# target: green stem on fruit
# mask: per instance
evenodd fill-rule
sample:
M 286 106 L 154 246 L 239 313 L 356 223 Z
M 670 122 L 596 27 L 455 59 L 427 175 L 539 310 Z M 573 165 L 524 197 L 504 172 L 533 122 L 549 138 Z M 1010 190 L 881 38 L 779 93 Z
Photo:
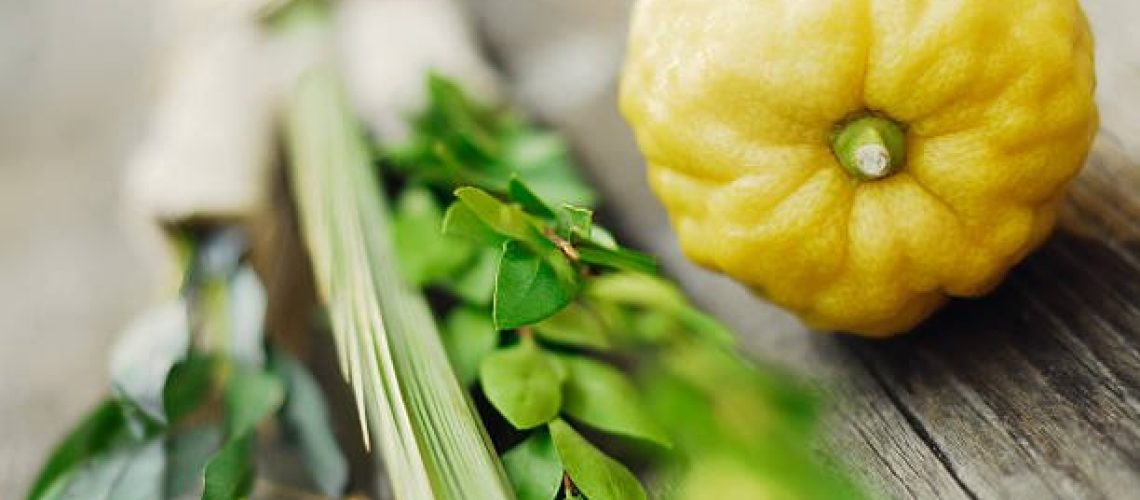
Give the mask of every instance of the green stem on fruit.
M 886 178 L 898 171 L 906 164 L 906 132 L 902 125 L 890 119 L 878 115 L 868 114 L 851 119 L 840 125 L 831 138 L 831 148 L 842 166 L 850 175 L 862 181 L 868 181 Z

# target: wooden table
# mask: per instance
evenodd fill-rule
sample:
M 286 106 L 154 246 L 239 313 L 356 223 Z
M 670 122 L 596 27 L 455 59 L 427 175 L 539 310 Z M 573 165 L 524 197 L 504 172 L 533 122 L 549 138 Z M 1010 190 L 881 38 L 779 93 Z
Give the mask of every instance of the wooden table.
M 519 2 L 511 0 L 474 0 L 473 4 L 495 53 L 502 60 L 525 105 L 571 136 L 622 233 L 664 257 L 665 268 L 701 303 L 743 334 L 749 350 L 760 358 L 784 364 L 818 379 L 833 396 L 824 447 L 841 456 L 874 491 L 896 498 L 1140 498 L 1140 31 L 1140 5 L 1133 0 L 1085 1 L 1096 32 L 1103 129 L 1087 167 L 1072 189 L 1058 233 L 987 298 L 957 301 L 910 335 L 885 342 L 809 333 L 791 317 L 753 297 L 728 280 L 695 268 L 681 257 L 661 209 L 644 186 L 642 162 L 615 108 L 614 77 L 620 58 L 628 2 L 585 0 L 577 2 Z M 575 66 L 575 59 L 596 67 Z

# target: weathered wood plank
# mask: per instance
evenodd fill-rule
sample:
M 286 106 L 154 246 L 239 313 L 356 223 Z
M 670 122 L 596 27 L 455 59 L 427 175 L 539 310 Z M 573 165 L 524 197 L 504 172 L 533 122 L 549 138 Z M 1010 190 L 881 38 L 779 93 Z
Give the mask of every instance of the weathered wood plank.
M 1061 235 L 1014 273 L 1005 285 L 984 300 L 956 302 L 912 334 L 885 343 L 850 339 L 844 341 L 864 358 L 911 417 L 915 426 L 931 437 L 931 442 L 970 491 L 982 498 L 1085 498 L 1102 497 L 1125 498 L 1140 491 L 1140 428 L 1134 381 L 1138 359 L 1133 332 L 1120 330 L 1104 319 L 1111 291 L 1100 285 L 1105 276 L 1062 268 L 1060 253 L 1078 242 Z M 1119 259 L 1110 252 L 1102 251 L 1101 259 Z M 1140 281 L 1134 271 L 1125 278 Z
M 836 348 L 834 343 L 820 348 L 835 351 L 838 355 L 827 362 L 838 369 L 819 379 L 821 386 L 827 388 L 833 402 L 823 426 L 828 431 L 824 433 L 824 449 L 843 460 L 865 484 L 869 490 L 893 498 L 926 498 L 961 499 L 970 498 L 969 492 L 962 487 L 961 480 L 947 470 L 936 450 L 930 448 L 926 437 L 915 431 L 907 416 L 878 380 L 868 375 L 850 354 Z
M 1133 117 L 1140 108 L 1140 36 L 1126 24 L 1140 18 L 1140 5 L 1126 0 L 1086 1 L 1098 41 L 1103 131 L 1089 166 L 1076 183 L 1061 217 L 1063 230 L 1023 265 L 989 298 L 956 302 L 910 335 L 886 342 L 810 334 L 786 314 L 754 298 L 730 281 L 695 269 L 682 258 L 661 210 L 644 185 L 641 160 L 615 108 L 614 79 L 620 59 L 627 3 L 603 0 L 525 5 L 509 0 L 472 0 L 490 41 L 526 106 L 568 134 L 606 198 L 611 220 L 636 242 L 664 256 L 663 264 L 704 305 L 744 335 L 746 347 L 759 358 L 787 364 L 818 379 L 834 395 L 825 448 L 840 452 L 872 488 L 892 498 L 1135 498 L 1140 492 L 1140 200 L 1140 119 Z M 591 72 L 563 61 L 577 58 L 603 67 Z

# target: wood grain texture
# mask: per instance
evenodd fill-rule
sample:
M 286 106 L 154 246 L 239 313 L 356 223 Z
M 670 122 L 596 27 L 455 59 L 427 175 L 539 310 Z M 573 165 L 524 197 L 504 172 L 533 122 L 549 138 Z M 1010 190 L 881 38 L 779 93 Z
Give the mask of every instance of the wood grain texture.
M 1129 26 L 1140 20 L 1140 4 L 1130 0 L 1105 0 L 1084 2 L 1096 33 L 1102 130 L 1086 168 L 1073 185 L 1056 235 L 1014 271 L 999 289 L 983 299 L 956 301 L 909 335 L 884 342 L 810 333 L 785 313 L 753 297 L 732 282 L 693 267 L 681 257 L 663 213 L 645 186 L 643 165 L 627 129 L 614 109 L 616 82 L 629 2 L 602 0 L 525 3 L 508 0 L 468 0 L 526 108 L 568 133 L 604 196 L 611 221 L 639 245 L 663 256 L 663 265 L 703 305 L 743 334 L 747 349 L 758 358 L 786 365 L 815 378 L 833 397 L 823 447 L 842 457 L 875 493 L 891 498 L 1140 498 L 1140 33 Z M 593 72 L 565 62 L 565 58 L 595 61 Z

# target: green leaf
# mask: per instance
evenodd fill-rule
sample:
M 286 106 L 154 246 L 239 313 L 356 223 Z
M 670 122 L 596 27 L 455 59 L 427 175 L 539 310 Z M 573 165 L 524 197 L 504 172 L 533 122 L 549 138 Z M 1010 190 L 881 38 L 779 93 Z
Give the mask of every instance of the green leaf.
M 819 409 L 817 395 L 807 386 L 797 382 L 789 376 L 770 369 L 761 370 L 741 357 L 739 353 L 713 345 L 691 342 L 684 348 L 677 348 L 662 356 L 672 374 L 702 391 L 706 399 L 732 402 L 736 414 L 754 414 L 765 416 L 748 426 L 718 426 L 724 432 L 737 431 L 739 435 L 728 437 L 729 441 L 740 443 L 742 436 L 756 436 L 761 430 L 770 436 L 761 441 L 770 442 L 773 435 L 801 441 L 809 437 L 817 420 Z
M 538 132 L 521 128 L 504 138 L 500 160 L 511 171 L 516 172 L 521 180 L 540 198 L 555 206 L 566 203 L 582 206 L 592 206 L 594 193 L 581 181 L 570 158 L 569 150 L 565 142 L 558 134 L 550 132 Z
M 719 454 L 705 455 L 688 470 L 672 497 L 678 500 L 703 500 L 710 497 L 710 492 L 721 493 L 718 497 L 747 499 L 760 498 L 788 498 L 846 500 L 861 500 L 866 498 L 858 487 L 836 471 L 820 463 L 818 454 L 808 451 L 806 447 L 796 447 L 791 449 L 775 450 L 762 456 L 750 456 L 746 458 L 730 454 Z
M 614 250 L 618 248 L 618 245 L 613 235 L 603 227 L 598 225 L 594 225 L 591 230 L 590 237 L 590 242 L 602 248 Z
M 724 426 L 710 410 L 711 404 L 709 396 L 665 370 L 656 369 L 646 378 L 655 381 L 647 386 L 644 400 L 648 409 L 661 422 L 662 426 L 670 430 L 675 437 L 674 445 L 687 455 L 705 454 L 709 451 L 721 448 L 725 440 Z
M 482 190 L 474 187 L 463 187 L 456 190 L 455 194 L 484 224 L 500 234 L 515 240 L 524 241 L 534 241 L 536 237 L 541 238 L 525 214 L 519 207 L 506 204 Z
M 509 191 L 509 180 L 516 175 L 531 186 L 539 198 L 556 204 L 565 202 L 588 206 L 594 195 L 575 172 L 566 143 L 556 134 L 537 130 L 507 110 L 492 108 L 472 101 L 451 81 L 437 77 L 428 84 L 428 107 L 412 120 L 412 137 L 408 144 L 396 150 L 387 152 L 386 157 L 411 177 L 442 187 L 451 187 L 458 183 L 478 186 L 495 191 Z
M 580 303 L 572 302 L 556 314 L 534 325 L 535 331 L 543 340 L 566 345 L 601 350 L 607 350 L 611 347 L 606 328 L 597 315 Z
M 524 339 L 519 345 L 498 350 L 485 357 L 481 365 L 480 378 L 483 391 L 493 406 L 517 429 L 528 429 L 545 423 L 557 416 L 562 404 L 561 387 L 565 374 L 557 359 L 541 351 L 533 341 Z
M 334 497 L 343 494 L 348 478 L 348 464 L 337 443 L 327 410 L 327 405 L 319 385 L 307 369 L 299 362 L 280 349 L 273 352 L 273 367 L 279 376 L 287 380 L 288 392 L 282 413 L 285 426 L 297 439 L 303 462 L 321 493 Z
M 701 500 L 708 497 L 710 492 L 731 492 L 737 498 L 763 498 L 786 497 L 788 494 L 782 485 L 768 477 L 737 461 L 714 456 L 705 458 L 694 464 L 685 474 L 675 493 L 675 498 L 682 500 Z M 811 498 L 797 496 L 794 498 Z
M 643 309 L 635 312 L 627 316 L 628 332 L 634 335 L 639 340 L 653 344 L 661 343 L 683 334 L 686 330 L 680 321 L 671 314 L 653 309 Z
M 588 207 L 594 205 L 596 196 L 590 188 L 583 183 L 570 164 L 553 164 L 543 169 L 519 172 L 520 179 L 526 183 L 540 198 L 549 204 L 556 206 L 564 203 Z
M 626 271 L 652 274 L 657 272 L 657 266 L 656 259 L 647 254 L 623 248 L 612 249 L 583 245 L 577 249 L 581 260 L 588 264 L 600 266 Z
M 251 432 L 256 426 L 281 407 L 284 400 L 285 390 L 282 381 L 272 374 L 244 369 L 236 369 L 226 388 L 225 398 L 226 406 L 226 433 L 228 438 L 233 439 Z
M 59 490 L 59 484 L 83 462 L 97 455 L 102 454 L 129 437 L 126 420 L 119 402 L 113 399 L 106 399 L 82 420 L 61 443 L 57 445 L 50 457 L 43 466 L 28 495 L 29 499 L 34 500 L 47 497 L 48 490 Z
M 444 215 L 431 192 L 421 187 L 409 187 L 404 190 L 396 204 L 393 227 L 396 252 L 405 278 L 414 286 L 421 286 L 454 274 L 470 259 L 473 251 L 471 243 L 465 239 L 450 237 L 442 232 Z
M 576 242 L 580 240 L 589 240 L 592 227 L 593 211 L 589 209 L 567 204 L 564 204 L 559 207 L 556 218 L 556 233 L 560 237 L 568 241 Z
M 725 326 L 718 320 L 707 314 L 691 306 L 688 306 L 675 312 L 676 315 L 690 330 L 699 334 L 722 345 L 731 346 L 736 344 L 736 338 L 733 332 Z
M 602 275 L 591 278 L 586 284 L 584 294 L 596 301 L 655 309 L 670 314 L 685 325 L 688 330 L 722 345 L 730 346 L 735 344 L 735 335 L 718 321 L 692 307 L 678 288 L 671 283 L 659 277 L 640 273 L 623 272 Z
M 114 449 L 106 454 L 95 457 L 70 478 L 65 488 L 56 490 L 59 494 L 52 498 L 82 500 L 150 500 L 162 497 L 164 476 L 165 458 L 161 439 L 156 438 L 148 441 Z
M 516 328 L 536 323 L 557 313 L 571 301 L 577 292 L 576 275 L 571 265 L 560 252 L 551 252 L 544 258 L 536 255 L 518 242 L 510 241 L 504 245 L 496 277 L 493 307 L 493 316 L 496 327 L 501 330 Z
M 496 349 L 498 343 L 499 335 L 492 322 L 489 313 L 481 309 L 470 307 L 461 307 L 451 312 L 446 321 L 444 329 L 444 344 L 450 360 L 461 383 L 466 386 L 477 380 L 482 359 Z
M 467 268 L 444 284 L 461 299 L 474 305 L 487 306 L 491 305 L 500 254 L 499 250 L 502 246 L 501 242 L 493 248 L 483 248 Z
M 662 310 L 672 312 L 689 306 L 684 296 L 676 286 L 661 278 L 645 274 L 625 272 L 600 275 L 592 278 L 587 282 L 585 294 L 598 300 Z
M 510 199 L 520 205 L 524 211 L 528 212 L 533 215 L 548 219 L 555 219 L 557 214 L 544 202 L 524 183 L 515 176 L 509 181 L 507 191 Z
M 165 475 L 165 498 L 176 498 L 190 493 L 202 484 L 206 465 L 211 457 L 222 443 L 222 429 L 215 425 L 203 425 L 178 433 L 170 438 L 167 447 L 167 465 Z
M 503 465 L 515 491 L 518 500 L 553 500 L 561 485 L 563 469 L 548 431 L 544 429 L 537 429 L 525 440 L 508 451 L 502 457 Z
M 605 363 L 581 356 L 562 356 L 561 360 L 567 369 L 568 377 L 563 387 L 563 413 L 594 428 L 619 435 L 646 440 L 667 448 L 672 446 L 667 434 L 653 418 L 641 400 L 636 387 L 622 372 Z
M 456 135 L 459 143 L 467 147 L 470 151 L 484 157 L 493 157 L 499 154 L 499 147 L 493 134 L 494 127 L 489 122 L 493 117 L 486 108 L 472 101 L 455 82 L 432 74 L 428 82 L 430 101 L 446 118 L 448 131 Z
M 783 424 L 772 421 L 782 419 L 774 405 L 755 398 L 757 390 L 763 391 L 747 373 L 753 367 L 731 360 L 727 351 L 707 345 L 686 347 L 670 364 L 680 363 L 688 373 L 685 381 L 668 372 L 654 373 L 647 399 L 651 402 L 655 414 L 672 429 L 685 456 L 701 457 L 686 468 L 676 499 L 696 500 L 708 497 L 710 491 L 733 491 L 742 498 L 770 497 L 776 493 L 791 498 L 818 498 L 833 499 L 862 498 L 859 489 L 830 464 L 823 460 L 810 445 L 813 441 L 809 435 L 787 429 Z M 700 387 L 689 383 L 694 376 L 700 377 Z M 763 416 L 743 421 L 742 416 Z M 699 487 L 692 483 L 700 477 Z
M 258 424 L 278 410 L 284 401 L 285 387 L 281 380 L 272 374 L 238 367 L 233 372 L 225 390 L 226 430 L 227 442 L 210 460 L 206 467 L 203 500 L 218 500 L 239 498 L 246 495 L 252 485 L 254 472 L 253 449 L 253 432 Z
M 166 417 L 163 407 L 163 387 L 171 368 L 188 354 L 190 338 L 187 307 L 183 300 L 175 300 L 145 312 L 132 321 L 114 347 L 111 353 L 110 369 L 113 389 L 116 394 L 126 399 L 147 417 L 159 423 L 166 423 Z
M 251 490 L 254 478 L 255 468 L 253 453 L 253 440 L 252 435 L 247 434 L 228 442 L 208 461 L 205 471 L 204 488 L 202 496 L 202 500 L 231 500 L 246 497 Z
M 500 247 L 507 238 L 493 229 L 487 224 L 482 221 L 468 205 L 461 201 L 457 201 L 450 206 L 445 214 L 443 222 L 443 234 L 466 239 L 481 246 Z
M 163 393 L 163 407 L 170 422 L 177 422 L 200 406 L 210 391 L 213 381 L 213 371 L 216 364 L 215 358 L 208 356 L 191 356 L 173 367 L 167 378 Z
M 564 163 L 568 161 L 569 149 L 562 137 L 552 132 L 524 131 L 509 137 L 504 160 L 516 171 L 521 172 L 538 171 L 562 167 L 557 163 Z M 569 170 L 568 166 L 564 168 Z
M 577 487 L 591 500 L 638 500 L 647 498 L 645 491 L 634 475 L 623 465 L 596 448 L 569 425 L 561 419 L 556 419 L 548 425 L 556 449 L 563 465 Z

